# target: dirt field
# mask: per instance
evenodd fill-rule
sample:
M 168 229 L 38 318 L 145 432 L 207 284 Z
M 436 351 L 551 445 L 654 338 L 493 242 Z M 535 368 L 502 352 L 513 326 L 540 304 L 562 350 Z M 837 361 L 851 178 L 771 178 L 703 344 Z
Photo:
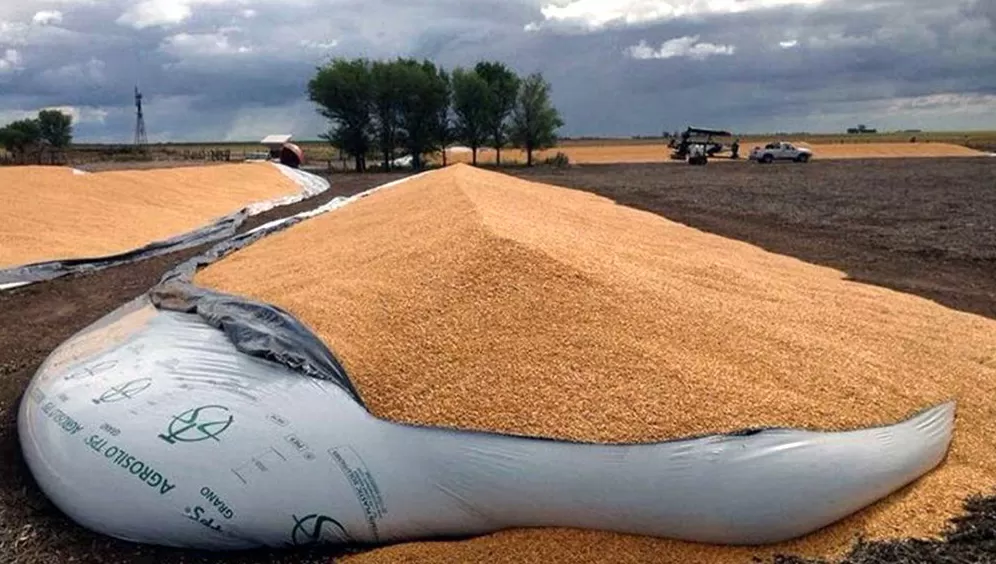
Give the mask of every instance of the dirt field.
M 586 189 L 701 229 L 754 243 L 767 249 L 847 272 L 852 279 L 921 295 L 953 308 L 996 319 L 996 159 L 936 159 L 845 160 L 758 167 L 743 163 L 704 167 L 663 165 L 585 166 L 562 170 L 544 169 L 514 171 L 533 180 Z M 57 280 L 0 294 L 0 450 L 0 560 L 32 564 L 57 561 L 106 562 L 273 562 L 271 555 L 259 553 L 231 555 L 220 559 L 192 553 L 131 545 L 94 536 L 66 520 L 41 496 L 22 463 L 16 441 L 15 411 L 22 389 L 44 357 L 61 341 L 129 298 L 147 289 L 168 268 L 197 249 L 82 277 Z M 896 543 L 862 546 L 850 562 L 958 562 L 996 562 L 996 502 L 991 499 L 975 505 L 972 519 L 965 522 L 951 543 Z M 398 177 L 376 176 L 335 176 L 333 193 L 356 191 Z M 592 535 L 590 545 L 564 546 L 561 552 L 543 555 L 545 562 L 566 561 L 572 550 L 604 549 L 602 536 Z M 332 550 L 308 555 L 284 555 L 284 561 L 327 562 Z M 490 562 L 504 561 L 483 544 L 480 556 Z M 271 212 L 250 222 L 245 229 L 282 214 Z
M 886 143 L 908 144 L 913 137 L 920 143 L 943 143 L 961 146 L 984 152 L 996 152 L 996 131 L 954 131 L 920 132 L 907 131 L 856 135 L 825 133 L 805 133 L 735 134 L 740 137 L 742 149 L 773 140 L 784 139 L 816 145 L 856 145 Z M 260 151 L 263 147 L 253 140 L 242 142 L 153 144 L 148 147 L 149 155 L 155 161 L 172 160 L 177 163 L 190 158 L 201 163 L 211 151 L 229 151 L 232 159 L 239 160 L 246 154 Z M 642 158 L 640 162 L 660 162 L 662 155 L 667 155 L 667 140 L 659 137 L 620 137 L 606 138 L 582 137 L 578 138 L 564 138 L 559 141 L 557 150 L 572 151 L 579 149 L 599 148 L 644 145 L 648 153 L 656 156 Z M 75 163 L 94 163 L 80 166 L 99 168 L 109 166 L 101 160 L 129 158 L 131 146 L 90 145 L 78 144 L 68 157 Z M 330 160 L 337 170 L 351 168 L 350 162 L 326 142 L 317 140 L 295 140 L 305 153 L 309 166 L 327 166 Z M 368 164 L 375 164 L 381 161 L 381 156 L 372 153 L 368 157 Z M 518 156 L 514 159 L 524 164 L 524 157 Z M 112 168 L 120 163 L 109 163 Z M 4 152 L 0 148 L 0 159 Z M 508 149 L 510 154 L 515 150 Z

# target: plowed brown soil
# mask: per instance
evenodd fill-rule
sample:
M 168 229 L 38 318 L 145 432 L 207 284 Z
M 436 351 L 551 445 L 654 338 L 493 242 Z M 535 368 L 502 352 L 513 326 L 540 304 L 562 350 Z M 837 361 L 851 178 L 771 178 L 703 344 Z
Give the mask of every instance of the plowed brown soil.
M 67 168 L 34 166 L 0 168 L 0 268 L 48 260 L 100 256 L 121 252 L 192 230 L 251 203 L 298 192 L 299 187 L 270 164 L 240 164 L 138 171 L 118 171 L 79 175 Z
M 799 143 L 814 150 L 814 159 L 874 158 L 897 157 L 924 157 L 983 156 L 981 152 L 958 145 L 942 143 L 881 143 L 811 144 Z M 602 146 L 572 146 L 541 151 L 534 154 L 534 160 L 541 162 L 559 152 L 564 152 L 572 163 L 582 164 L 683 162 L 669 160 L 671 149 L 662 143 L 658 144 L 608 145 Z M 505 163 L 526 163 L 525 152 L 516 149 L 504 149 L 501 160 Z M 471 163 L 472 153 L 460 151 L 449 151 L 447 157 L 449 162 Z M 478 164 L 495 163 L 495 150 L 482 148 L 478 153 Z M 752 148 L 765 143 L 741 144 L 740 157 L 745 159 Z M 727 152 L 712 160 L 714 162 L 726 162 Z M 730 141 L 724 140 L 725 145 Z
M 893 422 L 950 397 L 959 401 L 955 439 L 947 462 L 916 484 L 846 520 L 801 540 L 761 549 L 704 546 L 665 540 L 573 531 L 508 532 L 458 543 L 404 545 L 357 556 L 359 562 L 458 561 L 603 561 L 605 546 L 613 546 L 613 561 L 657 561 L 663 553 L 673 562 L 742 562 L 756 554 L 842 555 L 859 535 L 875 539 L 936 536 L 959 510 L 963 499 L 996 483 L 992 406 L 996 400 L 996 321 L 950 310 L 920 298 L 842 280 L 843 274 L 699 231 L 587 194 L 528 182 L 459 165 L 406 183 L 261 241 L 198 274 L 198 283 L 280 305 L 304 320 L 338 353 L 374 414 L 400 421 L 599 441 L 653 440 L 766 425 L 837 429 Z

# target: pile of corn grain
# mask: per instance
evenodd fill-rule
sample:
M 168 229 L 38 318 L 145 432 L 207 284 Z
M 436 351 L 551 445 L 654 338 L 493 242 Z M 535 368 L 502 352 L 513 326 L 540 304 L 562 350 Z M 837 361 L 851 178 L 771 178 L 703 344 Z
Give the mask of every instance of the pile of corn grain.
M 268 163 L 226 165 L 137 171 L 118 171 L 79 175 L 67 168 L 34 166 L 0 168 L 0 268 L 48 260 L 101 256 L 125 251 L 190 231 L 254 202 L 297 193 L 301 188 Z
M 597 441 L 648 441 L 758 426 L 795 426 L 833 430 L 896 422 L 921 409 L 952 398 L 959 401 L 954 443 L 946 463 L 919 482 L 853 517 L 800 540 L 766 548 L 719 547 L 587 531 L 545 530 L 511 531 L 463 542 L 405 544 L 353 557 L 358 562 L 440 561 L 455 562 L 552 562 L 658 561 L 685 562 L 740 562 L 780 552 L 817 556 L 841 555 L 859 535 L 877 539 L 937 535 L 971 492 L 987 492 L 996 481 L 996 322 L 942 307 L 923 299 L 845 280 L 841 273 L 702 232 L 586 193 L 531 183 L 459 164 L 382 191 L 259 242 L 198 273 L 199 284 L 277 304 L 301 318 L 339 355 L 374 414 L 399 421 Z

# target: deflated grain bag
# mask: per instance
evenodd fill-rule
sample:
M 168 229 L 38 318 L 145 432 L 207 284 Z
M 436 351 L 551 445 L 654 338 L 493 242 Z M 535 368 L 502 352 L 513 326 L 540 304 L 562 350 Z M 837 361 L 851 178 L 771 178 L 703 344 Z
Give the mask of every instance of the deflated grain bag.
M 512 527 L 555 526 L 599 529 L 712 543 L 753 544 L 778 542 L 810 533 L 873 503 L 929 471 L 943 459 L 952 435 L 954 403 L 941 404 L 893 426 L 829 433 L 784 429 L 765 429 L 648 444 L 602 445 L 402 425 L 377 419 L 368 412 L 336 359 L 306 328 L 280 309 L 219 294 L 187 295 L 187 307 L 156 308 L 146 296 L 129 303 L 68 340 L 47 359 L 31 383 L 19 410 L 19 432 L 26 461 L 45 494 L 72 519 L 94 531 L 135 542 L 218 550 L 320 543 L 387 542 L 484 533 Z

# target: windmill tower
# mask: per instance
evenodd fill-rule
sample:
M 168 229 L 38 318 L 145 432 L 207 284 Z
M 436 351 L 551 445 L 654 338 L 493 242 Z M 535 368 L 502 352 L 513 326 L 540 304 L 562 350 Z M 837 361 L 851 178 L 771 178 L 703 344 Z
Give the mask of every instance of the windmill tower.
M 136 147 L 144 147 L 147 143 L 146 129 L 145 124 L 142 106 L 142 95 L 136 85 L 135 90 L 135 103 L 137 112 L 136 117 L 136 121 L 134 143 Z

